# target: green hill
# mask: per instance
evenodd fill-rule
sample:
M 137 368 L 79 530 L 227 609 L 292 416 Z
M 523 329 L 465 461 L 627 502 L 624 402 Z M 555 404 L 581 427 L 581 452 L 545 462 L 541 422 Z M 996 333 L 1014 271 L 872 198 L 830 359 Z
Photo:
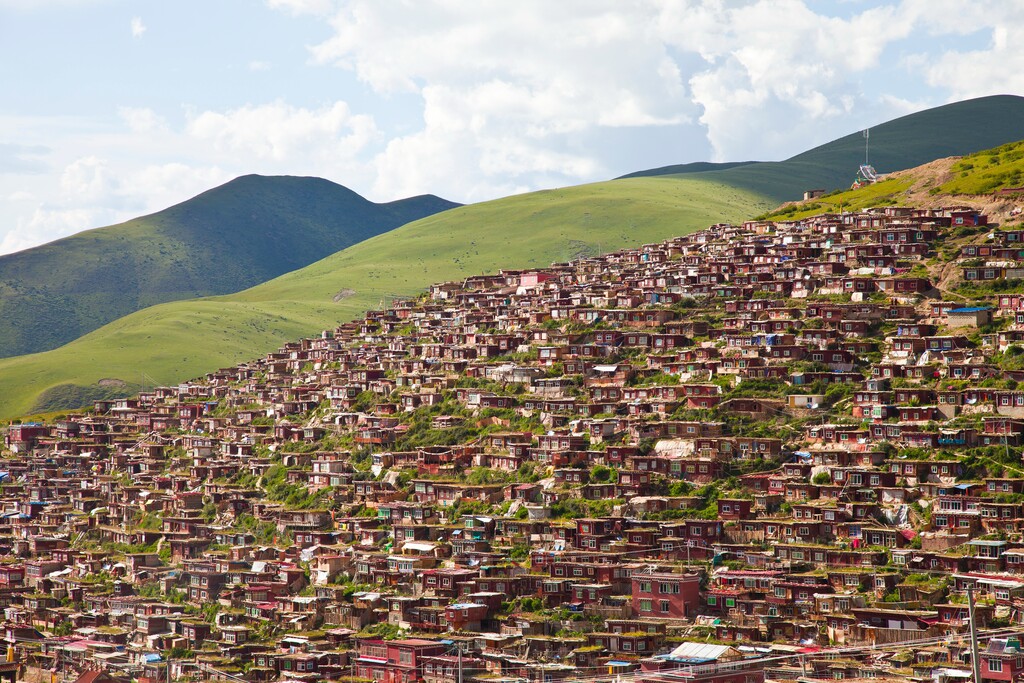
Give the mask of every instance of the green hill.
M 38 354 L 0 360 L 0 417 L 79 406 L 97 397 L 133 393 L 142 381 L 171 383 L 268 352 L 286 342 L 338 324 L 393 296 L 414 294 L 433 283 L 501 269 L 549 266 L 553 262 L 656 240 L 701 228 L 718 221 L 735 221 L 775 206 L 753 194 L 706 181 L 682 183 L 672 178 L 639 178 L 526 194 L 459 208 L 423 219 L 359 243 L 303 269 L 232 295 L 163 304 L 135 312 L 58 349 Z
M 73 407 L 100 396 L 132 393 L 142 381 L 170 383 L 265 353 L 284 342 L 337 325 L 394 296 L 414 294 L 432 283 L 500 269 L 538 267 L 579 256 L 657 241 L 718 222 L 737 222 L 777 206 L 779 198 L 796 195 L 808 187 L 846 186 L 861 159 L 859 132 L 777 164 L 753 163 L 712 171 L 691 167 L 687 173 L 625 179 L 516 196 L 446 211 L 367 240 L 304 268 L 235 294 L 159 305 L 130 314 L 54 351 L 0 360 L 0 417 Z M 1000 97 L 971 101 L 905 117 L 872 129 L 872 140 L 890 141 L 890 151 L 873 156 L 882 171 L 931 160 L 934 153 L 945 155 L 999 135 L 1007 135 L 988 146 L 1024 137 L 1024 98 Z M 978 123 L 978 116 L 992 123 L 987 133 Z
M 458 205 L 430 195 L 378 205 L 339 185 L 319 178 L 289 177 L 264 177 L 252 175 L 237 179 L 160 212 L 117 225 L 83 232 L 39 247 L 0 257 L 0 358 L 55 348 L 122 316 L 159 303 L 238 291 L 304 266 L 348 246 L 411 221 Z
M 968 154 L 1024 138 L 1024 96 L 999 95 L 953 103 L 898 118 L 870 128 L 870 161 L 879 173 L 886 173 L 921 165 L 938 158 Z M 767 196 L 779 202 L 800 199 L 804 190 L 815 188 L 830 190 L 850 187 L 858 168 L 864 161 L 864 140 L 862 132 L 856 132 L 802 153 L 784 161 L 747 163 L 724 169 L 698 172 L 690 165 L 665 167 L 630 174 L 636 176 L 656 176 L 685 174 L 686 178 L 705 178 Z

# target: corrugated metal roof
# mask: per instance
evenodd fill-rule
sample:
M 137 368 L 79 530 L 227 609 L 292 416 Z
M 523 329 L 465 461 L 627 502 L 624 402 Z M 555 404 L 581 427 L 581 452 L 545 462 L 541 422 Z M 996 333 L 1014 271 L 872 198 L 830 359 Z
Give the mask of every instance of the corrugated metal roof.
M 716 660 L 731 649 L 730 646 L 710 644 L 694 642 L 683 642 L 668 655 L 673 658 L 707 660 Z

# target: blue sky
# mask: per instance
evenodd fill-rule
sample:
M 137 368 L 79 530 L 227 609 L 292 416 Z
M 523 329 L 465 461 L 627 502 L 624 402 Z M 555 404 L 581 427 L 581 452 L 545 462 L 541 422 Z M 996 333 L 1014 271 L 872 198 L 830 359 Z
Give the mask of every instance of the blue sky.
M 841 135 L 911 112 L 967 97 L 1024 91 L 1024 53 L 1010 43 L 1024 28 L 1024 3 L 939 0 L 859 1 L 733 0 L 435 0 L 176 0 L 0 0 L 0 254 L 163 208 L 244 173 L 317 175 L 339 182 L 379 202 L 428 191 L 464 203 L 530 190 L 604 179 L 643 168 L 699 160 L 781 159 Z

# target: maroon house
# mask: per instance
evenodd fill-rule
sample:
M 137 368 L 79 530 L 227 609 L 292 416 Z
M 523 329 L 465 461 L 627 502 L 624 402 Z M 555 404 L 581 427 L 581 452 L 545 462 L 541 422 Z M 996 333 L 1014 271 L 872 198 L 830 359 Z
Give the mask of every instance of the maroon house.
M 694 617 L 700 605 L 700 574 L 653 573 L 635 574 L 632 578 L 632 605 L 635 617 L 680 618 Z

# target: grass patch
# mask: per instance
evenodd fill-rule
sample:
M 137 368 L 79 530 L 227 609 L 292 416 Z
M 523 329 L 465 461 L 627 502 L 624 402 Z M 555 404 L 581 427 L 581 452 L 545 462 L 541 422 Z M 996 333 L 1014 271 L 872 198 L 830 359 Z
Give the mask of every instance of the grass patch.
M 955 178 L 935 188 L 934 192 L 957 195 L 980 195 L 989 194 L 1005 188 L 1015 188 L 1024 186 L 1024 140 L 966 156 L 951 167 Z

